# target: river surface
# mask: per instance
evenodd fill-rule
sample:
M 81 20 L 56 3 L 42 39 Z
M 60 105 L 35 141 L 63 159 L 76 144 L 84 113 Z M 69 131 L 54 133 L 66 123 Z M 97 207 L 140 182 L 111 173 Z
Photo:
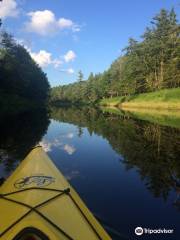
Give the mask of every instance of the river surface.
M 14 116 L 3 116 L 0 121 L 0 178 L 6 178 L 15 168 L 33 146 L 39 142 L 57 166 L 76 190 L 89 208 L 109 230 L 114 239 L 180 239 L 180 133 L 179 127 L 166 126 L 133 117 L 127 114 L 122 113 L 117 115 L 116 113 L 103 111 L 91 108 L 70 108 L 66 109 L 60 108 L 53 108 L 50 115 L 45 111 L 30 112 L 24 113 Z M 153 235 L 145 234 L 139 237 L 134 234 L 134 229 L 139 226 L 144 228 L 161 229 L 165 228 L 174 230 L 174 234 L 159 234 Z M 122 238 L 113 236 L 113 230 L 118 231 Z

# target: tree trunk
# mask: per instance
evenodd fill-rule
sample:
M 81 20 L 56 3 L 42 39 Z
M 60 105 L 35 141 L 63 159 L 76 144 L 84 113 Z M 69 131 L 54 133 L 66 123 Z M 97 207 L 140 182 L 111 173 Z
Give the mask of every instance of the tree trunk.
M 164 64 L 163 60 L 161 60 L 160 67 L 160 78 L 159 89 L 161 89 L 164 81 Z

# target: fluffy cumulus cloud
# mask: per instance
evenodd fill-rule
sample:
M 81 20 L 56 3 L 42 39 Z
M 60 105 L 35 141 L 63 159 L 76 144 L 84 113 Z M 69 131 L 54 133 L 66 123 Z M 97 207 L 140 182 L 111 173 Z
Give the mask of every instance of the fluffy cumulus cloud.
M 26 30 L 30 32 L 35 32 L 42 35 L 47 35 L 50 33 L 55 31 L 56 27 L 56 21 L 54 13 L 48 10 L 43 10 L 45 11 L 41 11 L 29 12 L 28 15 L 30 17 L 30 21 L 26 23 Z
M 76 24 L 71 20 L 69 19 L 61 18 L 58 20 L 58 24 L 59 28 L 63 30 L 64 29 L 70 29 L 74 32 L 79 32 L 80 30 L 80 26 L 79 26 Z
M 75 60 L 76 56 L 76 54 L 71 50 L 69 50 L 64 56 L 65 63 L 66 61 L 67 63 Z
M 40 67 L 47 67 L 48 65 L 52 65 L 55 67 L 53 68 L 57 68 L 64 63 L 63 62 L 60 58 L 53 58 L 51 53 L 45 50 L 41 50 L 37 52 L 33 52 L 29 46 L 27 46 L 27 45 L 23 39 L 17 39 L 17 38 L 15 39 L 17 43 L 21 45 L 28 51 L 30 55 L 34 60 Z
M 49 141 L 45 139 L 38 143 L 43 147 L 43 149 L 47 152 L 51 152 L 53 147 L 58 147 L 63 148 L 64 146 L 64 145 L 60 140 L 56 138 L 57 139 L 55 139 L 51 141 Z
M 63 148 L 63 149 L 68 155 L 72 155 L 76 150 L 74 146 L 67 144 L 65 144 Z
M 69 155 L 71 155 L 75 153 L 76 152 L 76 148 L 72 145 L 63 143 L 62 141 L 57 138 L 52 141 L 45 140 L 45 139 L 39 143 L 43 148 L 46 152 L 51 152 L 53 147 L 56 147 L 64 151 Z
M 39 52 L 32 52 L 29 48 L 29 52 L 31 56 L 40 67 L 47 67 L 48 65 L 52 65 L 56 68 L 58 68 L 62 63 L 63 62 L 59 59 L 53 59 L 52 54 L 44 50 L 40 50 Z
M 16 17 L 18 14 L 17 4 L 15 0 L 2 0 L 4 1 L 0 1 L 0 18 L 5 19 L 3 18 L 12 17 Z
M 31 49 L 27 48 L 27 49 L 29 52 L 31 56 L 40 67 L 46 67 L 50 65 L 51 65 L 55 68 L 58 68 L 63 65 L 63 61 L 59 58 L 53 58 L 51 53 L 44 50 L 40 50 L 39 52 L 32 52 Z M 60 69 L 61 72 L 64 72 L 68 74 L 74 74 L 74 72 L 75 72 L 73 68 L 69 68 L 67 69 Z
M 50 65 L 54 67 L 55 68 L 59 68 L 60 66 L 60 72 L 64 72 L 68 74 L 74 74 L 75 72 L 73 68 L 71 68 L 63 69 L 62 66 L 63 65 L 65 61 L 64 56 L 59 56 L 61 57 L 55 58 L 53 57 L 52 53 L 49 52 L 45 50 L 40 50 L 37 52 L 32 51 L 31 47 L 27 46 L 30 44 L 28 44 L 22 39 L 17 39 L 17 38 L 15 39 L 17 43 L 25 47 L 27 51 L 28 51 L 30 55 L 39 66 L 44 68 Z M 68 134 L 69 138 L 72 137 L 72 134 Z M 71 52 L 73 51 L 68 51 Z
M 60 29 L 72 28 L 74 24 L 72 21 L 73 20 L 66 19 L 64 18 L 60 18 L 58 21 L 58 25 Z
M 63 18 L 57 19 L 56 19 L 55 15 L 52 11 L 48 10 L 44 10 L 42 11 L 38 11 L 30 12 L 26 15 L 28 15 L 30 19 L 29 20 L 26 24 L 26 30 L 30 32 L 34 32 L 41 35 L 49 35 L 56 32 L 56 31 L 61 30 L 69 29 L 73 31 L 73 32 L 77 32 L 80 31 L 80 27 L 72 21 L 73 20 Z
M 51 57 L 52 59 L 51 53 L 47 52 L 44 50 L 40 50 L 38 53 L 30 52 L 31 56 L 39 65 L 39 66 L 44 67 L 49 66 L 47 65 L 51 64 L 51 60 L 52 62 Z

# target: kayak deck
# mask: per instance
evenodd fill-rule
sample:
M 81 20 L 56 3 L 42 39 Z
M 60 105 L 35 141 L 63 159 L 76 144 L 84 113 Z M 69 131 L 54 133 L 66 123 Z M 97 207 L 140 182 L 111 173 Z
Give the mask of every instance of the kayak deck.
M 41 147 L 34 148 L 13 173 L 0 188 L 0 217 L 3 220 L 0 225 L 0 239 L 5 240 L 15 239 L 15 237 L 25 229 L 35 229 L 44 234 L 44 239 L 50 239 L 54 240 L 58 239 L 63 240 L 69 239 L 74 240 L 109 240 L 111 239 L 102 227 L 87 208 L 76 192 L 74 190 L 55 166 Z

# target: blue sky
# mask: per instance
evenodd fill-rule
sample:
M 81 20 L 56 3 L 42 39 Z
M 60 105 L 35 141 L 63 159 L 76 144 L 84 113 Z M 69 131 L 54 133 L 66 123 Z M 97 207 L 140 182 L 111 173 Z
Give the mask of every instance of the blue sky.
M 52 86 L 67 84 L 76 81 L 78 71 L 82 70 L 86 79 L 90 72 L 101 72 L 107 69 L 112 62 L 121 54 L 121 50 L 127 45 L 129 37 L 139 38 L 142 34 L 146 26 L 148 26 L 153 16 L 157 14 L 161 8 L 171 9 L 173 6 L 178 14 L 178 20 L 180 17 L 180 0 L 128 0 L 124 1 L 116 0 L 93 0 L 89 1 L 81 0 L 4 0 L 0 5 L 0 16 L 3 20 L 3 27 L 13 34 L 16 39 L 27 48 L 31 55 L 42 67 L 47 74 L 49 81 Z

